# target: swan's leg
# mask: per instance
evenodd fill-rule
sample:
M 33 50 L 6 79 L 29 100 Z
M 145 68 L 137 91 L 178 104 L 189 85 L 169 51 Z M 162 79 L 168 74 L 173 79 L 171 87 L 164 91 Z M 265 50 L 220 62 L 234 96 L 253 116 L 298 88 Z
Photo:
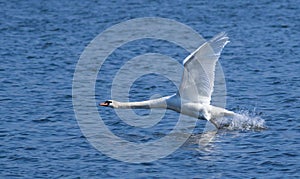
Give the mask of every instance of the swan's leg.
M 212 119 L 208 120 L 218 129 L 221 127 Z
M 218 130 L 219 128 L 219 126 L 214 120 L 211 113 L 210 113 L 206 110 L 204 110 L 203 113 L 204 118 L 211 122 Z
M 210 122 L 218 129 L 220 129 L 220 125 L 213 119 L 210 119 L 209 122 Z

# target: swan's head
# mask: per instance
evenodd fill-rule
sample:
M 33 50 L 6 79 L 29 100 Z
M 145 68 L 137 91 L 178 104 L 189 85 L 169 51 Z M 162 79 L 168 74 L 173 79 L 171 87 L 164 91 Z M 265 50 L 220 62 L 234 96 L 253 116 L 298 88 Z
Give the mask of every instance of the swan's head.
M 114 106 L 114 104 L 112 100 L 108 100 L 104 102 L 99 104 L 100 106 L 109 107 L 113 108 Z

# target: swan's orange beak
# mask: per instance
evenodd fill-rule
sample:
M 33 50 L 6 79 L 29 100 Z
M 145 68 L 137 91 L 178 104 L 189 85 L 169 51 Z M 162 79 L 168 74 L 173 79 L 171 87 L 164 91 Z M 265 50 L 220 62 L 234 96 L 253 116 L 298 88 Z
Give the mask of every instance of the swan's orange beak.
M 100 106 L 108 106 L 110 104 L 103 102 L 105 103 L 99 103 Z
M 108 100 L 104 102 L 99 104 L 101 106 L 109 107 L 112 102 L 113 101 Z

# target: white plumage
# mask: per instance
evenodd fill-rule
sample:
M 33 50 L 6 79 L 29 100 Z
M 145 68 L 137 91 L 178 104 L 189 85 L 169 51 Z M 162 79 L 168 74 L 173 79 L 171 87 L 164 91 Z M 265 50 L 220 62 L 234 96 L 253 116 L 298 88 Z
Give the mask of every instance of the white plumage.
M 224 116 L 232 116 L 236 114 L 223 108 L 217 107 L 210 104 L 214 86 L 215 74 L 215 67 L 222 50 L 227 43 L 229 39 L 225 33 L 220 33 L 213 38 L 202 45 L 187 57 L 185 59 L 183 63 L 184 67 L 184 70 L 179 90 L 176 94 L 156 99 L 138 102 L 120 102 L 113 100 L 109 100 L 99 105 L 114 108 L 165 108 L 173 110 L 186 115 L 200 119 L 205 119 L 213 123 L 217 128 L 219 127 L 214 119 Z

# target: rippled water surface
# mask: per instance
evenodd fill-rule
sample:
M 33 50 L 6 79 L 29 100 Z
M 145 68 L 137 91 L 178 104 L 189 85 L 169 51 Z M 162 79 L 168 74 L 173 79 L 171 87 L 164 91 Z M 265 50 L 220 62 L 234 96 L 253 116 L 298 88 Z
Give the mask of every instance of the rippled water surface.
M 0 1 L 1 14 L 0 19 L 0 85 L 0 142 L 0 178 L 74 178 L 78 177 L 87 178 L 146 178 L 150 177 L 171 178 L 300 178 L 300 144 L 300 71 L 300 8 L 296 0 L 274 2 L 266 0 L 257 2 L 239 1 L 124 1 L 40 1 Z M 206 121 L 198 121 L 192 136 L 184 145 L 167 157 L 148 163 L 131 164 L 113 159 L 95 149 L 81 132 L 74 113 L 72 102 L 72 81 L 76 65 L 81 53 L 94 37 L 111 26 L 130 19 L 141 17 L 160 17 L 172 19 L 189 26 L 206 38 L 210 38 L 222 31 L 227 31 L 231 41 L 225 48 L 220 59 L 226 80 L 227 90 L 227 108 L 243 115 L 241 120 L 223 121 L 225 127 L 218 131 L 207 145 L 202 146 L 200 140 L 209 139 L 210 133 L 202 133 Z M 110 55 L 99 72 L 96 83 L 96 102 L 111 98 L 111 84 L 117 71 L 129 59 L 145 53 L 160 53 L 170 56 L 180 62 L 188 55 L 187 51 L 173 44 L 151 39 L 146 39 L 125 44 Z M 119 118 L 112 109 L 98 108 L 99 113 L 110 130 L 116 135 L 126 140 L 138 143 L 157 140 L 167 134 L 177 122 L 178 114 L 168 110 L 162 121 L 150 128 L 139 128 L 128 125 Z M 129 95 L 131 101 L 147 100 L 157 94 L 168 95 L 176 91 L 176 86 L 165 77 L 153 74 L 139 77 L 130 88 Z M 149 110 L 135 110 L 141 116 L 149 114 Z M 207 134 L 207 138 L 199 137 Z

